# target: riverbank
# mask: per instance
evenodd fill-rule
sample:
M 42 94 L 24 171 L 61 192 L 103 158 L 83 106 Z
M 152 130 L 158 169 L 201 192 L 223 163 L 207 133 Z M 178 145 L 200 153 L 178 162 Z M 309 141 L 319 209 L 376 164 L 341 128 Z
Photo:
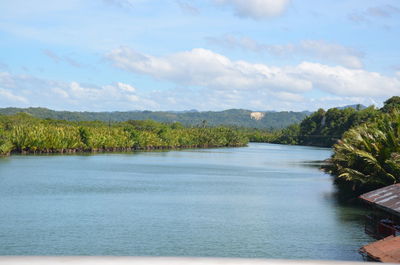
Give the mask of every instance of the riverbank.
M 25 150 L 20 152 L 16 151 L 13 151 L 7 154 L 0 155 L 0 157 L 15 155 L 24 155 L 47 154 L 74 154 L 97 153 L 120 153 L 124 152 L 145 151 L 163 151 L 161 150 L 170 151 L 175 150 L 198 149 L 220 148 L 233 147 L 246 147 L 247 145 L 236 145 L 214 146 L 177 146 L 173 147 L 157 146 L 150 146 L 142 148 L 138 147 L 126 148 L 110 148 L 102 149 L 104 148 L 86 150 L 82 149 L 71 149 L 49 150 L 43 150 L 33 151 Z
M 6 155 L 14 153 L 28 154 L 45 153 L 105 152 L 140 150 L 151 150 L 185 148 L 197 148 L 245 146 L 249 141 L 240 131 L 224 127 L 183 127 L 180 123 L 165 124 L 152 121 L 131 121 L 114 123 L 94 122 L 72 122 L 35 118 L 25 114 L 21 113 L 13 116 L 0 116 L 0 154 Z

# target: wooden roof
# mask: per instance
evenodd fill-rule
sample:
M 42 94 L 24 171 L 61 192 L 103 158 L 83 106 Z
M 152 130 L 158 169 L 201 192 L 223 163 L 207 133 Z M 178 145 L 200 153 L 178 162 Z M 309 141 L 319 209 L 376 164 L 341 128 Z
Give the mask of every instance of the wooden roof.
M 360 249 L 360 251 L 366 254 L 371 258 L 378 261 L 382 262 L 393 263 L 400 263 L 400 237 L 389 236 L 383 239 L 370 244 L 365 246 Z
M 369 192 L 362 195 L 359 198 L 384 210 L 389 212 L 400 217 L 400 184 L 394 184 L 389 186 Z

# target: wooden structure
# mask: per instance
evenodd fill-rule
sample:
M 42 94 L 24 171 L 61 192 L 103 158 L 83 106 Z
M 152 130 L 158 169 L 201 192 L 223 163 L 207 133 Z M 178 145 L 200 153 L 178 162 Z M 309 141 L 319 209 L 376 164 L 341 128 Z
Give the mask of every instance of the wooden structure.
M 371 206 L 374 211 L 374 213 L 367 216 L 366 218 L 365 229 L 366 233 L 371 235 L 378 239 L 380 239 L 391 235 L 395 236 L 400 235 L 400 184 L 394 184 L 389 186 L 373 191 L 367 193 L 360 196 L 359 198 Z
M 360 253 L 368 260 L 378 261 L 383 262 L 400 263 L 400 184 L 395 184 L 361 195 L 359 198 L 371 206 L 374 212 L 374 213 L 367 216 L 365 226 L 365 232 L 380 240 L 365 246 L 360 249 Z
M 360 253 L 364 255 L 368 260 L 391 263 L 400 263 L 400 237 L 389 236 L 389 237 L 383 239 L 370 244 L 365 246 L 360 249 Z
M 400 184 L 394 184 L 389 186 L 369 192 L 362 195 L 359 198 L 370 204 L 371 204 L 379 208 L 400 218 Z

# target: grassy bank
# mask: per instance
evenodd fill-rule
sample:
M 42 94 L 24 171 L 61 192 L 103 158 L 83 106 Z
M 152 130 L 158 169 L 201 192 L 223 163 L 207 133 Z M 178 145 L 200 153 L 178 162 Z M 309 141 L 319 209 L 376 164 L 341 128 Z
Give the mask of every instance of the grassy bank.
M 248 140 L 243 133 L 230 128 L 220 127 L 209 128 L 205 127 L 195 127 L 187 128 L 178 123 L 166 124 L 150 121 L 135 121 L 108 123 L 96 121 L 86 122 L 69 122 L 61 120 L 39 119 L 24 113 L 13 115 L 0 115 L 0 155 L 7 155 L 14 153 L 61 153 L 111 151 L 145 150 L 158 149 L 219 147 L 234 146 L 243 146 L 247 144 Z

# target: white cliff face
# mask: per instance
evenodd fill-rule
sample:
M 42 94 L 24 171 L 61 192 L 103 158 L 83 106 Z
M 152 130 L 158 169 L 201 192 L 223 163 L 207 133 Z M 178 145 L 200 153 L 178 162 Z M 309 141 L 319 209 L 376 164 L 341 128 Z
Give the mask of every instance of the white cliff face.
M 259 112 L 252 112 L 250 115 L 250 117 L 251 119 L 260 120 L 265 116 L 265 113 Z

